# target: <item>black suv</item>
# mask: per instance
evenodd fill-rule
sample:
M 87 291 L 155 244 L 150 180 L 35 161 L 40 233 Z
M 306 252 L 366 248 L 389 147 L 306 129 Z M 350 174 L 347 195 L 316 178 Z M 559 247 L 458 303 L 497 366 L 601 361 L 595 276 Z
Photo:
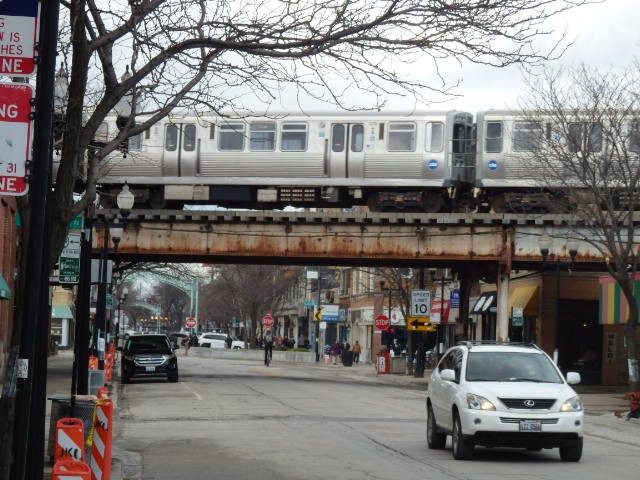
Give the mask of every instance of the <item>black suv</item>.
M 166 376 L 170 382 L 178 382 L 178 370 L 177 359 L 169 339 L 166 335 L 152 334 L 148 335 L 135 335 L 128 338 L 122 350 L 121 375 L 121 382 L 125 384 L 129 382 L 132 377 L 139 376 Z

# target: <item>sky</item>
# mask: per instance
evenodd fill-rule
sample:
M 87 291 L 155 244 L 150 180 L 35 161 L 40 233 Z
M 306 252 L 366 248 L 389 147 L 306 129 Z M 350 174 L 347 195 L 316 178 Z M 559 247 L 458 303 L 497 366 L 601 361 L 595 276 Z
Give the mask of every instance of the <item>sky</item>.
M 560 60 L 548 64 L 553 67 L 578 65 L 581 63 L 604 70 L 623 68 L 631 65 L 635 57 L 640 59 L 640 0 L 606 0 L 604 3 L 584 6 L 557 17 L 551 25 L 559 31 L 567 29 L 567 36 L 574 41 Z M 502 69 L 475 65 L 467 65 L 449 69 L 446 74 L 453 80 L 458 78 L 463 82 L 458 91 L 462 96 L 441 104 L 439 108 L 464 110 L 474 112 L 490 109 L 519 108 L 518 100 L 527 94 L 526 85 L 520 68 L 515 66 Z M 390 102 L 391 108 L 395 102 Z M 395 105 L 401 106 L 401 101 Z

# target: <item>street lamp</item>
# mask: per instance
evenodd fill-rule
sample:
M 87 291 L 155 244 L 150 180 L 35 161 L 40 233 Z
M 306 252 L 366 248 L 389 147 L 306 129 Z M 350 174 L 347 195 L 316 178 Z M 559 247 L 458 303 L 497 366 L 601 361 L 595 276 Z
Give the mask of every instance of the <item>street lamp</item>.
M 554 363 L 558 364 L 559 356 L 559 340 L 560 308 L 560 271 L 563 266 L 570 271 L 574 263 L 578 252 L 578 242 L 574 239 L 569 239 L 565 245 L 570 257 L 570 262 L 561 262 L 559 253 L 554 253 L 554 260 L 548 259 L 553 242 L 551 237 L 545 232 L 538 238 L 538 243 L 543 261 L 544 268 L 551 265 L 555 266 L 555 283 L 556 291 L 555 320 L 555 346 L 553 354 Z

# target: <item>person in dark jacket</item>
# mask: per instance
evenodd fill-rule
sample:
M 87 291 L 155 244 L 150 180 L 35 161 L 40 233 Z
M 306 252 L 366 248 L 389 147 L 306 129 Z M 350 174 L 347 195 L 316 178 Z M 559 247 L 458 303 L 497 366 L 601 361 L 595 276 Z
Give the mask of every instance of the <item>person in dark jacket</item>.
M 336 365 L 338 360 L 338 358 L 342 352 L 342 348 L 340 343 L 337 339 L 333 345 L 332 344 L 331 350 L 331 354 L 333 358 L 333 364 Z

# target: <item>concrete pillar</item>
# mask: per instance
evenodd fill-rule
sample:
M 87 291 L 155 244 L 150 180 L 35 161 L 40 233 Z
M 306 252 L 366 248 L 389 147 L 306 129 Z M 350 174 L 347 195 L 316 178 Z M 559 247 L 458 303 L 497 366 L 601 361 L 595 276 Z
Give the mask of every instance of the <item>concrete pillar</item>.
M 508 310 L 509 292 L 509 272 L 501 265 L 498 271 L 497 294 L 497 309 L 496 332 L 496 340 L 500 342 L 504 342 L 508 341 L 509 314 Z

